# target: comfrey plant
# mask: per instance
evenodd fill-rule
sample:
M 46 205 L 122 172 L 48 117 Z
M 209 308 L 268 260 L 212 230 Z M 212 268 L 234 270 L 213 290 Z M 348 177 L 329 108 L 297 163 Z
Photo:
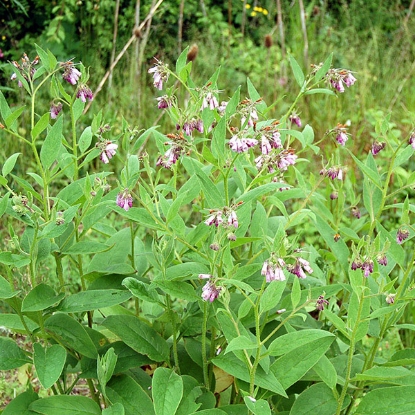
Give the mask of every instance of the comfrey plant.
M 300 415 L 316 410 L 322 415 L 385 413 L 385 408 L 393 408 L 393 413 L 409 413 L 414 410 L 412 351 L 406 348 L 390 355 L 381 352 L 382 341 L 400 338 L 396 329 L 413 330 L 406 321 L 412 314 L 414 252 L 409 214 L 414 208 L 409 199 L 415 179 L 404 167 L 413 154 L 413 134 L 408 142 L 396 134 L 387 118 L 376 122 L 376 142 L 386 145 L 359 158 L 349 150 L 350 135 L 341 123 L 316 142 L 312 126 L 298 116 L 303 96 L 316 94 L 337 95 L 357 81 L 349 70 L 331 68 L 331 57 L 305 75 L 293 57 L 289 60 L 300 91 L 284 114 L 265 102 L 248 79 L 246 98 L 239 88 L 228 100 L 217 86 L 219 70 L 200 87 L 190 77 L 192 62 L 186 62 L 187 49 L 180 56 L 173 71 L 161 60 L 148 70 L 161 96 L 154 101 L 155 111 L 163 111 L 171 120 L 172 130 L 161 132 L 154 126 L 140 133 L 123 122 L 116 137 L 98 112 L 90 126 L 79 128 L 86 99 L 92 99 L 86 68 L 71 61 L 59 64 L 52 54 L 37 47 L 39 58 L 13 63 L 14 77 L 26 91 L 30 105 L 12 110 L 0 93 L 2 140 L 18 139 L 33 155 L 14 153 L 3 164 L 0 182 L 5 192 L 0 200 L 4 250 L 0 255 L 4 275 L 0 279 L 0 297 L 4 311 L 0 323 L 11 335 L 0 337 L 0 370 L 13 370 L 25 365 L 28 387 L 5 408 L 3 415 L 20 413 L 140 414 L 285 414 Z M 39 89 L 47 86 L 51 92 L 52 106 L 46 112 L 37 107 Z M 137 153 L 151 137 L 161 154 Z M 124 166 L 116 179 L 109 172 L 115 159 Z M 28 340 L 24 348 L 13 339 L 16 332 Z M 74 392 L 80 384 L 87 385 L 88 397 Z M 22 129 L 23 116 L 29 119 L 28 127 Z

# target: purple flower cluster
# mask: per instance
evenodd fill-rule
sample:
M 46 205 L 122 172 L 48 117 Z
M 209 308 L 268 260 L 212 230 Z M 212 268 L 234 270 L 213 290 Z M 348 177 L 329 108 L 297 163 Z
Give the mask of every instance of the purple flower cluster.
M 295 264 L 291 264 L 287 265 L 287 270 L 301 279 L 305 279 L 306 277 L 305 271 L 306 272 L 310 274 L 313 273 L 313 269 L 310 266 L 309 262 L 303 258 L 299 257 L 298 259 L 297 257 Z
M 262 275 L 266 277 L 266 282 L 270 282 L 275 280 L 278 281 L 283 281 L 286 279 L 283 270 L 286 265 L 282 258 L 278 258 L 275 260 L 270 259 L 264 262 L 261 272 L 261 276 Z
M 404 240 L 406 240 L 409 236 L 410 234 L 408 230 L 404 228 L 400 228 L 397 233 L 396 237 L 396 241 L 398 244 L 402 244 Z
M 190 121 L 188 121 L 183 124 L 183 131 L 184 131 L 186 135 L 191 136 L 193 130 L 197 130 L 199 133 L 203 133 L 204 129 L 203 121 L 200 119 L 193 119 Z
M 156 59 L 157 64 L 156 62 L 155 66 L 149 69 L 148 72 L 153 74 L 153 81 L 154 87 L 160 90 L 164 89 L 163 88 L 163 82 L 167 82 L 169 75 L 169 71 L 166 65 Z
M 320 295 L 317 300 L 316 303 L 316 309 L 320 311 L 323 311 L 326 304 L 327 306 L 329 303 L 325 298 L 324 300 L 324 295 Z
M 133 206 L 133 199 L 129 191 L 129 189 L 126 189 L 122 192 L 118 193 L 116 200 L 116 204 L 120 207 L 127 211 Z
M 210 216 L 206 219 L 204 223 L 208 226 L 212 226 L 219 227 L 220 225 L 230 227 L 237 229 L 239 225 L 238 220 L 236 213 L 233 208 L 224 207 L 222 210 L 210 210 Z
M 336 179 L 343 180 L 343 178 L 344 170 L 339 166 L 333 166 L 328 169 L 322 168 L 324 169 L 320 170 L 320 175 L 329 177 L 329 178 L 333 180 Z
M 206 279 L 210 280 L 206 282 L 202 289 L 202 299 L 205 301 L 213 302 L 216 298 L 218 298 L 222 289 L 222 287 L 217 287 L 214 281 L 213 280 L 213 276 L 209 274 L 199 274 L 199 278 L 202 279 Z
M 25 52 L 21 58 L 22 62 L 21 66 L 18 62 L 14 61 L 11 62 L 13 66 L 17 69 L 24 79 L 28 80 L 30 78 L 32 79 L 36 71 L 36 70 L 34 66 L 38 64 L 39 62 L 39 56 L 36 56 L 34 60 L 31 62 Z M 17 77 L 16 73 L 13 73 L 9 79 L 13 80 L 17 79 Z M 18 80 L 18 86 L 21 87 L 23 86 L 22 81 Z
M 163 95 L 163 96 L 156 98 L 158 102 L 158 109 L 165 109 L 171 107 L 173 103 L 173 97 L 169 97 L 168 95 Z
M 60 64 L 63 69 L 64 67 L 64 71 L 62 75 L 63 79 L 73 85 L 77 85 L 76 84 L 81 76 L 81 72 L 74 66 L 73 62 L 69 61 Z
M 287 150 L 284 150 L 279 153 L 262 154 L 255 159 L 256 166 L 258 170 L 262 169 L 265 165 L 268 169 L 268 173 L 273 173 L 278 169 L 281 171 L 285 171 L 290 165 L 294 165 L 298 156 L 294 152 L 291 148 Z
M 59 114 L 61 111 L 63 106 L 61 102 L 60 102 L 56 104 L 54 103 L 52 103 L 50 109 L 50 115 L 51 119 L 56 119 Z
M 186 153 L 186 141 L 182 133 L 177 134 L 167 134 L 167 137 L 173 140 L 164 144 L 172 146 L 166 151 L 164 155 L 160 155 L 157 161 L 156 165 L 164 167 L 170 169 L 177 161 L 182 154 Z
M 296 124 L 300 129 L 302 125 L 302 124 L 301 120 L 299 116 L 296 112 L 294 112 L 290 115 L 289 119 L 291 123 L 292 124 Z
M 209 108 L 212 110 L 219 107 L 219 104 L 217 99 L 215 95 L 210 91 L 208 91 L 204 97 L 202 103 L 201 110 L 202 112 L 205 108 Z
M 95 146 L 101 150 L 100 157 L 101 161 L 105 164 L 108 164 L 110 159 L 116 154 L 116 151 L 118 147 L 118 144 L 112 142 L 112 141 L 108 140 L 104 140 L 97 143 Z
M 232 137 L 229 141 L 229 145 L 231 149 L 232 150 L 239 153 L 245 152 L 250 148 L 255 146 L 258 144 L 258 140 L 257 140 L 253 138 L 244 138 L 239 135 L 241 134 L 237 134 Z
M 371 151 L 374 156 L 378 154 L 379 152 L 385 148 L 386 144 L 385 142 L 380 142 L 376 140 L 372 145 L 372 147 Z
M 344 69 L 330 69 L 327 73 L 325 78 L 329 82 L 331 86 L 339 92 L 342 93 L 345 91 L 343 83 L 348 87 L 352 86 L 356 82 L 356 78 L 353 75 L 351 71 Z
M 415 151 L 415 132 L 412 132 L 409 139 L 409 143 Z
M 93 98 L 93 94 L 91 90 L 88 86 L 84 85 L 81 85 L 78 89 L 76 97 L 81 99 L 81 101 L 85 103 L 87 99 L 91 102 Z

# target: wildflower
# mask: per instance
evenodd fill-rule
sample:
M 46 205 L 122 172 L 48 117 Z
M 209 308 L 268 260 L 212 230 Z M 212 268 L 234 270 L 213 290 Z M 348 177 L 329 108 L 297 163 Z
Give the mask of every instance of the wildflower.
M 316 302 L 316 306 L 317 310 L 322 311 L 324 310 L 324 306 L 329 303 L 328 301 L 324 299 L 324 295 L 320 295 L 317 300 Z
M 356 79 L 352 74 L 350 71 L 345 71 L 347 72 L 346 75 L 343 76 L 343 80 L 347 87 L 349 87 L 353 85 L 356 81 Z
M 221 287 L 217 287 L 214 282 L 210 281 L 209 281 L 203 286 L 202 291 L 202 298 L 204 301 L 208 301 L 213 302 L 219 295 L 221 291 Z
M 340 79 L 336 79 L 338 80 L 332 80 L 330 81 L 333 88 L 334 88 L 340 92 L 341 93 L 343 93 L 345 91 L 342 80 Z
M 378 254 L 376 258 L 377 262 L 381 265 L 386 266 L 388 262 L 387 259 L 386 255 L 384 254 Z
M 156 164 L 158 166 L 160 165 L 166 168 L 170 169 L 172 165 L 176 163 L 180 156 L 183 151 L 183 147 L 180 146 L 175 144 L 176 143 L 171 143 L 172 147 L 167 150 L 164 155 L 159 157 Z
M 133 203 L 133 199 L 128 189 L 126 189 L 122 192 L 118 193 L 116 200 L 116 204 L 120 207 L 127 211 L 132 207 Z
M 217 227 L 223 223 L 223 217 L 222 219 L 223 212 L 220 210 L 218 210 L 212 214 L 211 215 L 204 223 L 208 226 L 215 225 L 213 226 Z
M 287 170 L 288 166 L 293 165 L 294 165 L 298 156 L 290 149 L 286 150 L 283 150 L 279 155 L 279 160 L 277 163 L 278 168 L 283 171 Z
M 364 261 L 362 265 L 362 269 L 364 273 L 364 277 L 368 277 L 373 271 L 373 261 L 369 259 L 369 260 Z
M 235 226 L 233 227 L 238 228 L 238 219 L 235 211 L 233 210 L 231 210 L 228 217 L 228 226 Z
M 88 86 L 84 85 L 83 85 L 78 88 L 78 89 L 76 97 L 81 99 L 81 101 L 85 103 L 87 99 L 91 102 L 93 98 L 93 94 L 91 90 Z
M 360 219 L 361 215 L 360 209 L 357 207 L 355 206 L 351 208 L 351 211 L 352 215 L 358 219 Z
M 150 68 L 147 73 L 153 73 L 153 81 L 154 87 L 160 90 L 164 89 L 163 88 L 163 83 L 167 81 L 169 76 L 169 72 L 166 65 L 165 65 L 161 62 L 157 60 L 156 59 L 157 62 L 154 67 Z
M 214 250 L 215 251 L 219 251 L 220 247 L 218 243 L 213 243 L 210 245 L 210 249 Z
M 371 151 L 374 156 L 378 154 L 381 150 L 385 148 L 386 144 L 387 143 L 383 142 L 376 141 L 372 144 L 372 148 Z
M 325 175 L 329 177 L 333 180 L 337 178 L 337 179 L 342 180 L 343 178 L 343 169 L 337 166 L 333 166 L 335 167 L 330 167 L 328 170 L 324 169 L 320 171 L 320 175 Z
M 345 69 L 331 69 L 326 73 L 326 78 L 333 88 L 342 93 L 345 91 L 343 83 L 348 87 L 352 86 L 356 81 L 356 79 L 350 71 Z M 317 70 L 317 65 L 316 68 Z
M 70 84 L 75 85 L 81 76 L 81 72 L 77 69 L 71 61 L 67 61 L 69 62 L 61 63 L 61 65 L 64 69 L 64 72 L 62 76 L 64 80 L 65 80 L 70 83 Z
M 270 141 L 267 139 L 265 135 L 262 135 L 261 138 L 261 150 L 262 154 L 268 154 L 270 153 L 272 149 Z
M 241 153 L 246 151 L 250 148 L 256 145 L 257 145 L 258 141 L 256 139 L 250 138 L 241 138 L 237 135 L 234 135 L 229 141 L 229 145 L 231 149 L 232 150 L 236 152 Z
M 398 244 L 402 244 L 404 240 L 406 240 L 409 236 L 409 232 L 407 229 L 401 228 L 400 228 L 397 233 L 396 237 L 396 241 Z
M 305 260 L 302 258 L 297 258 L 295 264 L 293 265 L 287 265 L 287 270 L 291 273 L 297 276 L 298 278 L 305 279 L 306 277 L 304 270 L 309 273 L 313 273 L 313 269 L 310 266 L 309 262 Z
M 338 193 L 337 191 L 333 191 L 330 195 L 330 199 L 332 200 L 336 200 L 338 197 Z
M 362 268 L 363 264 L 361 260 L 360 259 L 359 257 L 358 259 L 354 260 L 353 261 L 351 265 L 351 269 L 354 270 L 358 270 L 356 269 Z
M 296 124 L 299 128 L 301 128 L 302 124 L 301 120 L 298 114 L 294 112 L 290 115 L 289 119 L 292 124 Z
M 273 148 L 282 148 L 282 143 L 280 138 L 281 136 L 279 131 L 278 130 L 274 130 L 272 134 L 271 144 Z
M 212 110 L 219 107 L 219 104 L 216 97 L 214 96 L 212 92 L 208 92 L 203 99 L 201 110 L 206 109 L 204 108 L 209 108 Z
M 190 136 L 193 130 L 193 126 L 191 122 L 185 122 L 183 126 L 183 131 L 184 131 L 186 135 Z
M 16 73 L 13 73 L 10 78 L 12 80 L 18 79 L 17 78 L 17 77 Z M 23 85 L 21 81 L 19 80 L 18 81 L 18 85 L 20 89 Z
M 51 119 L 56 119 L 58 115 L 61 111 L 63 106 L 61 102 L 60 102 L 57 104 L 52 103 L 50 109 L 50 115 Z
M 99 143 L 97 143 L 97 147 L 101 149 L 100 160 L 105 163 L 103 164 L 108 164 L 110 159 L 116 154 L 116 151 L 118 147 L 118 145 L 108 140 L 106 140 Z
M 161 97 L 156 98 L 158 102 L 158 109 L 164 109 L 168 108 L 172 105 L 172 101 L 171 98 L 166 95 L 164 95 Z
M 415 132 L 412 132 L 412 133 L 409 139 L 409 143 L 415 151 Z
M 228 102 L 229 101 L 222 101 L 220 105 L 217 108 L 218 111 L 220 115 L 224 115 Z
M 336 136 L 336 140 L 340 145 L 344 146 L 347 140 L 348 140 L 348 136 L 347 135 L 344 131 L 340 131 Z
M 229 233 L 228 233 L 227 237 L 229 241 L 236 241 L 237 237 L 236 236 L 233 232 Z
M 395 301 L 396 293 L 391 293 L 386 296 L 386 302 L 389 304 L 393 304 Z
M 283 259 L 279 257 L 276 261 L 270 260 L 265 261 L 262 268 L 261 272 L 261 276 L 262 275 L 266 277 L 266 282 L 270 282 L 275 280 L 279 281 L 283 281 L 286 279 L 284 274 L 283 271 L 284 266 L 285 268 L 285 263 Z

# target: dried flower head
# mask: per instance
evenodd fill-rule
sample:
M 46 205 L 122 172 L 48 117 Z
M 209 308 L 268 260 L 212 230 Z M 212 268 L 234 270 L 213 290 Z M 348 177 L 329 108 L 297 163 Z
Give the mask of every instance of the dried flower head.
M 193 44 L 190 48 L 187 54 L 187 62 L 191 62 L 195 61 L 196 57 L 197 57 L 198 51 L 199 50 L 197 44 Z

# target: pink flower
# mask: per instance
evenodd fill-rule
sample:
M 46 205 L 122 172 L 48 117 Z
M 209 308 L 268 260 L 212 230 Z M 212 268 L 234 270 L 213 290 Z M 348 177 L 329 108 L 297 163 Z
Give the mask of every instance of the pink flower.
M 272 149 L 270 141 L 267 139 L 265 135 L 262 135 L 261 138 L 261 150 L 262 154 L 266 154 L 266 155 L 270 153 Z
M 342 80 L 340 79 L 336 79 L 338 80 L 332 80 L 330 81 L 333 88 L 334 88 L 340 92 L 341 93 L 343 93 L 345 91 Z
M 229 214 L 228 219 L 228 226 L 234 226 L 234 228 L 238 228 L 238 219 L 235 211 L 232 210 Z
M 167 95 L 164 95 L 164 96 L 156 98 L 158 102 L 158 109 L 165 109 L 171 107 L 172 103 L 172 98 Z
M 58 115 L 61 111 L 63 106 L 61 102 L 60 102 L 57 104 L 52 103 L 50 109 L 50 115 L 51 119 L 56 119 Z
M 120 207 L 127 211 L 132 207 L 133 203 L 133 199 L 128 189 L 126 189 L 122 192 L 118 193 L 116 200 L 116 204 Z
M 204 286 L 202 289 L 202 298 L 204 301 L 208 301 L 213 302 L 219 295 L 221 291 L 221 288 L 216 286 L 214 282 L 210 281 L 208 281 Z
M 349 87 L 353 85 L 356 81 L 356 79 L 349 70 L 347 73 L 344 77 L 343 75 L 343 80 L 347 87 Z
M 213 226 L 217 227 L 223 223 L 223 217 L 222 219 L 223 212 L 220 210 L 219 210 L 215 212 L 210 216 L 208 218 L 204 223 L 208 226 L 215 225 Z
M 287 170 L 288 166 L 293 165 L 294 165 L 298 156 L 294 154 L 292 150 L 283 150 L 279 155 L 279 160 L 277 164 L 278 168 L 283 171 Z
M 376 141 L 372 144 L 372 148 L 371 151 L 374 156 L 378 154 L 379 152 L 385 148 L 386 144 L 387 143 L 383 142 Z
M 75 85 L 81 76 L 81 72 L 77 69 L 75 67 L 73 63 L 69 61 L 70 62 L 61 63 L 61 67 L 62 65 L 65 69 L 64 70 L 63 76 L 62 74 L 63 79 L 70 83 L 70 84 Z
M 415 151 L 415 132 L 413 132 L 410 137 L 409 139 L 409 143 Z
M 346 141 L 348 140 L 348 138 L 347 134 L 343 131 L 339 131 L 336 137 L 336 140 L 340 145 L 344 146 Z
M 378 254 L 376 258 L 377 261 L 380 265 L 387 266 L 388 263 L 387 258 L 385 254 Z
M 116 151 L 118 147 L 118 145 L 108 140 L 105 141 L 100 143 L 99 145 L 101 149 L 100 159 L 105 163 L 103 164 L 108 164 L 110 159 L 116 154 Z
M 201 110 L 206 109 L 204 108 L 209 108 L 212 110 L 219 107 L 219 104 L 217 99 L 213 94 L 212 92 L 208 92 L 204 98 L 202 102 L 202 105 Z
M 324 299 L 324 295 L 320 295 L 317 300 L 316 302 L 316 306 L 317 310 L 322 311 L 324 310 L 324 306 L 329 303 L 328 301 Z
M 403 228 L 399 229 L 396 236 L 396 240 L 398 244 L 402 244 L 404 240 L 406 240 L 409 236 L 409 232 L 407 229 Z
M 301 279 L 305 279 L 306 277 L 304 270 L 310 274 L 313 273 L 313 269 L 310 266 L 309 262 L 302 258 L 297 258 L 295 264 L 293 265 L 287 265 L 287 270 L 291 273 L 295 275 L 299 278 Z
M 364 273 L 364 277 L 366 277 L 366 278 L 372 273 L 374 268 L 373 269 L 374 264 L 372 260 L 366 260 L 362 265 L 362 269 Z
M 302 124 L 301 120 L 299 116 L 299 115 L 294 112 L 290 115 L 289 119 L 292 124 L 296 124 L 300 129 L 302 125 Z
M 245 152 L 250 148 L 258 144 L 258 140 L 251 138 L 240 138 L 238 135 L 234 135 L 229 141 L 229 145 L 231 149 L 232 150 L 239 153 Z
M 264 262 L 261 272 L 261 276 L 262 275 L 266 277 L 266 282 L 270 282 L 274 280 L 280 281 L 284 281 L 286 279 L 284 274 L 283 271 L 284 266 L 285 268 L 285 263 L 282 258 L 278 258 L 276 261 L 268 260 Z
M 83 85 L 78 88 L 78 91 L 76 96 L 81 99 L 81 101 L 85 103 L 87 99 L 91 102 L 93 98 L 93 94 L 91 90 L 88 86 L 84 85 Z

